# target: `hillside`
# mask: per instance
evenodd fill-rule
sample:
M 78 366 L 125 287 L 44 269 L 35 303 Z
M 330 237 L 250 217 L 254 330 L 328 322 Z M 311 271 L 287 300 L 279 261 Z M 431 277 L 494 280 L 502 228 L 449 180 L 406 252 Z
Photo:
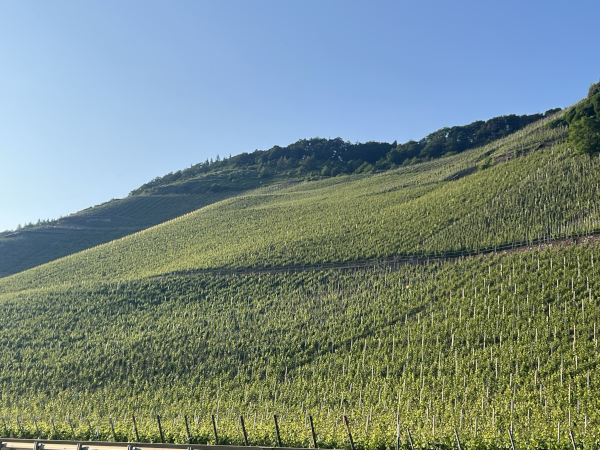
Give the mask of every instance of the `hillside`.
M 311 447 L 309 415 L 314 418 L 319 447 L 349 448 L 342 417 L 347 414 L 358 450 L 379 450 L 411 447 L 405 429 L 410 428 L 417 448 L 453 448 L 455 428 L 466 448 L 509 448 L 507 429 L 512 429 L 518 448 L 571 449 L 570 430 L 581 448 L 596 448 L 600 438 L 598 336 L 600 282 L 597 272 L 600 244 L 581 239 L 578 246 L 557 240 L 600 231 L 600 159 L 573 147 L 569 110 L 552 114 L 481 146 L 383 171 L 372 170 L 310 180 L 281 178 L 209 204 L 174 219 L 0 280 L 0 405 L 5 433 L 12 436 L 134 440 L 130 414 L 137 415 L 141 440 L 158 441 L 155 414 L 161 414 L 168 441 L 186 443 L 185 416 L 190 420 L 192 442 L 214 443 L 211 415 L 216 415 L 220 443 L 243 443 L 238 416 L 244 416 L 252 445 L 276 445 L 272 414 L 278 415 L 284 445 Z M 539 237 L 549 241 L 538 247 L 435 262 L 335 270 L 273 271 L 269 269 L 407 255 L 439 255 L 448 252 L 471 253 L 508 243 L 524 244 Z M 181 174 L 178 180 L 157 180 L 134 195 L 175 195 L 160 189 L 186 182 Z M 230 268 L 243 269 L 239 274 L 226 273 Z
M 68 415 L 79 437 L 113 440 L 107 417 L 112 417 L 120 440 L 133 440 L 129 414 L 136 412 L 143 440 L 158 440 L 152 413 L 161 413 L 169 441 L 186 442 L 182 414 L 191 417 L 193 441 L 212 442 L 210 414 L 219 415 L 220 442 L 242 443 L 236 417 L 244 414 L 252 443 L 274 445 L 270 413 L 279 414 L 285 445 L 311 445 L 306 414 L 314 415 L 321 446 L 347 448 L 340 414 L 349 415 L 359 448 L 392 448 L 398 416 L 402 428 L 409 426 L 418 443 L 449 441 L 456 427 L 467 444 L 505 442 L 511 421 L 520 446 L 554 443 L 558 421 L 588 444 L 597 439 L 598 417 L 598 281 L 595 268 L 600 250 L 597 246 L 530 252 L 455 263 L 409 266 L 399 269 L 247 276 L 201 276 L 138 280 L 111 284 L 93 283 L 2 296 L 1 370 L 3 414 L 13 435 L 33 436 L 37 425 L 44 436 L 72 438 Z M 559 447 L 569 443 L 564 430 Z
M 339 138 L 301 140 L 286 147 L 276 146 L 266 151 L 257 151 L 198 164 L 184 170 L 158 177 L 131 192 L 128 197 L 107 202 L 54 221 L 46 221 L 35 224 L 28 224 L 14 231 L 0 233 L 0 277 L 7 276 L 80 251 L 123 237 L 180 216 L 221 200 L 261 187 L 333 177 L 337 175 L 381 172 L 400 165 L 407 165 L 454 154 L 494 141 L 558 111 L 554 109 L 543 114 L 503 116 L 462 126 L 440 129 L 417 142 L 413 141 L 401 145 L 373 142 L 352 144 Z
M 595 209 L 600 172 L 597 161 L 586 156 L 573 156 L 562 142 L 566 136 L 566 128 L 547 128 L 548 117 L 508 137 L 463 153 L 379 174 L 362 174 L 331 178 L 278 189 L 263 188 L 216 203 L 174 220 L 99 247 L 85 251 L 8 278 L 0 286 L 0 292 L 9 287 L 19 289 L 51 285 L 71 280 L 95 280 L 100 276 L 112 281 L 204 268 L 258 267 L 343 261 L 407 254 L 435 253 L 492 246 L 546 235 L 559 236 L 598 229 L 598 216 Z

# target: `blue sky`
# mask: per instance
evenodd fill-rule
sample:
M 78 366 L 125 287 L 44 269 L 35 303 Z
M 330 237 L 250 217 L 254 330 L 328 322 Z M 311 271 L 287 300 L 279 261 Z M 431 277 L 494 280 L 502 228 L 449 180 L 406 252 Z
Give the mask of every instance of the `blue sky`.
M 65 215 L 112 198 L 120 198 L 150 179 L 210 158 L 288 144 L 302 138 L 339 136 L 349 141 L 387 141 L 417 139 L 444 126 L 459 125 L 504 114 L 534 113 L 569 105 L 585 96 L 589 84 L 600 79 L 597 19 L 600 15 L 600 1 L 513 1 L 290 1 L 133 1 L 4 1 L 0 2 L 0 230 L 16 228 L 17 224 Z

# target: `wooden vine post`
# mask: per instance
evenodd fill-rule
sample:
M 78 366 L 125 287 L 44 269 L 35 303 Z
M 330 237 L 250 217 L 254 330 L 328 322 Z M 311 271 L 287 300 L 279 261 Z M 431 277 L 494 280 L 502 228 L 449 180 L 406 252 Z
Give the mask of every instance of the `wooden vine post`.
M 188 443 L 192 444 L 191 443 L 191 438 L 187 415 L 184 415 L 185 426 L 186 428 L 186 432 Z
M 137 425 L 135 415 L 132 414 L 132 420 L 134 428 L 135 438 L 136 436 L 136 442 L 140 442 L 140 440 Z
M 218 439 L 217 429 L 215 416 L 213 413 L 212 417 L 212 421 L 214 434 L 215 440 L 215 445 L 219 445 L 218 442 L 219 442 Z
M 161 440 L 161 443 L 165 444 L 164 437 L 161 423 L 160 416 L 161 415 L 157 415 L 156 418 L 157 418 L 157 422 L 160 436 Z
M 351 448 L 351 450 L 355 450 L 355 447 L 349 424 L 349 422 L 346 415 L 343 416 L 344 423 L 346 427 L 349 440 Z
M 569 430 L 569 434 L 571 442 L 573 449 L 573 450 L 577 450 L 577 446 L 575 440 L 574 434 L 572 430 Z
M 407 428 L 407 433 L 409 440 L 409 445 L 410 443 L 411 450 L 415 450 L 414 443 L 411 433 L 409 428 Z
M 461 443 L 457 429 L 454 429 L 454 432 L 458 447 L 458 450 L 462 450 L 462 446 Z
M 510 427 L 508 431 L 511 447 L 512 450 L 516 450 L 513 436 L 512 429 L 512 422 L 511 425 L 511 429 Z
M 313 421 L 312 415 L 309 415 L 309 419 L 311 430 L 314 447 L 316 449 L 318 448 L 317 439 L 317 438 Z
M 278 423 L 277 416 L 275 413 L 273 416 L 274 418 L 274 422 L 275 426 L 276 434 L 278 445 L 279 447 L 283 447 L 280 435 L 279 425 Z
M 243 416 L 240 415 L 240 424 L 242 429 L 244 440 L 246 446 L 249 446 L 249 444 L 246 430 L 245 426 L 245 422 Z

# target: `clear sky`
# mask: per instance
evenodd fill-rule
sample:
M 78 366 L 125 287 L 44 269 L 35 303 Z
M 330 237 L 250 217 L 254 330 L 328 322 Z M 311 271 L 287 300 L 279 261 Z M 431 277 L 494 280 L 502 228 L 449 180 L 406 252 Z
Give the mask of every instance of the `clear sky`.
M 586 95 L 590 83 L 600 79 L 600 60 L 598 56 L 600 1 L 454 1 L 250 0 L 230 1 L 70 0 L 50 1 L 5 0 L 0 2 L 0 230 L 16 228 L 17 224 L 65 215 L 112 198 L 120 198 L 150 179 L 210 158 L 288 144 L 302 138 L 339 136 L 353 142 L 419 139 L 435 129 L 511 113 L 534 113 L 572 104 Z

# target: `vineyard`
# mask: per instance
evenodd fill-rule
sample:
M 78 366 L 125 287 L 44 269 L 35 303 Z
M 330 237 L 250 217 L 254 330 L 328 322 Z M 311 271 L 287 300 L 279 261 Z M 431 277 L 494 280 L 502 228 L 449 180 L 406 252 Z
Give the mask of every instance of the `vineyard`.
M 507 445 L 507 431 L 512 425 L 516 441 L 529 445 L 570 445 L 567 430 L 573 429 L 582 443 L 593 444 L 600 422 L 598 411 L 598 289 L 597 264 L 600 248 L 594 245 L 464 260 L 460 262 L 402 266 L 396 269 L 245 276 L 201 276 L 63 287 L 3 295 L 1 343 L 2 415 L 9 433 L 19 437 L 50 436 L 112 439 L 111 423 L 119 440 L 133 440 L 130 414 L 137 413 L 142 440 L 159 441 L 154 415 L 163 415 L 166 440 L 186 443 L 183 416 L 190 416 L 192 440 L 203 444 L 212 440 L 211 414 L 217 415 L 223 442 L 242 444 L 238 416 L 245 416 L 250 441 L 262 445 L 275 444 L 272 414 L 280 416 L 283 445 L 310 447 L 309 414 L 315 418 L 321 447 L 348 447 L 341 416 L 346 413 L 354 427 L 355 442 L 361 448 L 394 447 L 398 425 L 410 428 L 417 443 L 452 442 L 454 428 L 458 428 L 466 445 Z
M 594 156 L 573 153 L 562 111 L 486 145 L 380 173 L 358 173 L 302 182 L 291 179 L 249 189 L 240 195 L 207 198 L 200 208 L 158 225 L 0 280 L 0 434 L 11 438 L 311 447 L 350 448 L 346 416 L 357 450 L 432 448 L 508 448 L 571 449 L 600 447 L 600 385 L 598 356 L 600 279 L 597 272 L 600 256 L 598 238 L 576 241 L 575 237 L 600 234 L 600 160 Z M 147 210 L 141 193 L 139 199 L 110 204 L 115 217 L 143 217 Z M 170 193 L 162 192 L 165 220 L 177 207 Z M 496 251 L 516 244 L 540 244 L 520 251 Z M 100 206 L 81 215 L 101 219 Z M 163 184 L 148 188 L 173 189 Z
M 392 144 L 372 142 L 362 144 L 345 142 L 340 138 L 301 140 L 284 148 L 276 146 L 267 151 L 257 150 L 251 154 L 243 153 L 236 156 L 198 164 L 153 180 L 132 191 L 126 198 L 112 200 L 57 220 L 46 220 L 28 224 L 13 231 L 0 232 L 0 278 L 112 241 L 151 227 L 227 198 L 232 198 L 248 192 L 272 192 L 293 184 L 344 175 L 356 179 L 359 175 L 385 171 L 404 161 L 414 165 L 408 171 L 422 172 L 445 166 L 448 159 L 445 152 L 458 153 L 490 143 L 485 150 L 488 154 L 492 152 L 498 139 L 512 133 L 511 143 L 517 135 L 519 144 L 508 150 L 520 153 L 539 143 L 531 140 L 531 129 L 540 129 L 540 124 L 529 126 L 528 143 L 522 132 L 528 125 L 542 120 L 546 124 L 563 116 L 558 108 L 543 113 L 526 116 L 504 116 L 463 126 L 442 129 L 430 134 L 414 146 L 410 143 L 395 148 Z M 467 172 L 477 168 L 475 158 L 482 156 L 481 152 L 475 151 L 462 160 Z M 437 163 L 413 164 L 431 158 Z M 422 147 L 428 156 L 413 154 Z M 449 175 L 456 176 L 457 158 L 453 158 L 454 172 Z M 431 139 L 438 144 L 434 150 L 428 143 Z M 563 136 L 563 131 L 549 135 Z M 521 130 L 520 136 L 513 133 Z
M 412 254 L 433 254 L 497 246 L 512 242 L 530 240 L 548 235 L 555 238 L 588 233 L 600 229 L 597 192 L 600 185 L 600 165 L 597 158 L 573 155 L 563 141 L 566 132 L 564 128 L 547 129 L 543 120 L 506 138 L 483 147 L 452 156 L 380 174 L 336 177 L 280 189 L 264 188 L 245 195 L 223 200 L 173 220 L 99 247 L 84 251 L 5 279 L 0 284 L 0 292 L 95 279 L 99 276 L 109 280 L 125 280 L 186 270 L 224 268 L 245 268 L 340 262 Z M 500 161 L 487 168 L 473 171 L 489 160 Z
M 147 195 L 115 200 L 88 209 L 50 223 L 27 227 L 13 233 L 3 233 L 0 237 L 0 277 L 20 272 L 45 263 L 128 235 L 198 209 L 227 197 L 229 193 L 205 193 L 203 194 L 175 195 Z

